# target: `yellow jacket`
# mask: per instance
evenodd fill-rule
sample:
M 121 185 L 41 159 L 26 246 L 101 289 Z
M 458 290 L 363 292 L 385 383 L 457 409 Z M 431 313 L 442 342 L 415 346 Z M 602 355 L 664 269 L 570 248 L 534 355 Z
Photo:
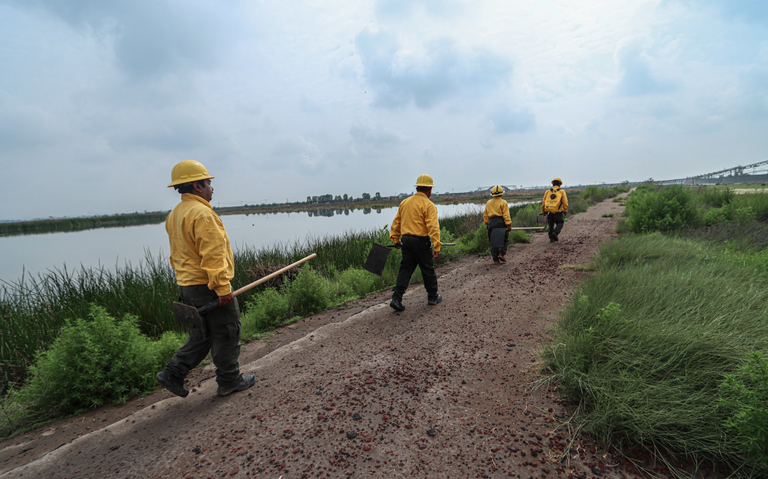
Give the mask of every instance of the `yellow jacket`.
M 423 192 L 417 192 L 416 194 L 402 201 L 391 227 L 390 239 L 395 243 L 399 242 L 401 235 L 429 236 L 432 243 L 433 251 L 438 252 L 442 243 L 440 241 L 440 229 L 437 214 L 437 208 Z
M 550 212 L 554 213 L 563 212 L 567 213 L 568 209 L 568 199 L 565 191 L 558 186 L 554 186 L 547 190 L 544 195 L 541 208 L 542 212 Z M 550 197 L 555 194 L 555 199 Z
M 234 276 L 234 261 L 229 239 L 220 218 L 205 199 L 190 193 L 186 193 L 181 195 L 181 201 L 169 214 L 166 220 L 166 230 L 169 236 L 170 246 L 170 262 L 175 271 L 177 283 L 181 286 L 188 286 L 205 284 L 219 296 L 225 296 L 232 291 L 230 282 Z
M 486 203 L 483 219 L 484 223 L 487 225 L 490 219 L 490 218 L 499 216 L 503 218 L 506 225 L 511 227 L 511 221 L 508 203 L 499 196 L 493 198 Z

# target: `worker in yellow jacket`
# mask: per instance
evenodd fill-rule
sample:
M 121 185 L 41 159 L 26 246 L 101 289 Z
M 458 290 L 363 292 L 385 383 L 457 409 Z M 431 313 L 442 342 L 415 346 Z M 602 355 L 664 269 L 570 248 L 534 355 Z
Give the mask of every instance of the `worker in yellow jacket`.
M 420 268 L 428 298 L 428 305 L 435 305 L 442 301 L 442 297 L 438 292 L 437 277 L 434 268 L 434 259 L 439 257 L 441 244 L 440 239 L 440 229 L 437 214 L 437 208 L 430 200 L 434 181 L 430 175 L 424 174 L 419 176 L 415 185 L 417 193 L 402 201 L 399 207 L 391 227 L 390 238 L 393 242 L 402 252 L 402 258 L 390 306 L 397 311 L 404 311 L 405 307 L 401 302 L 416 266 Z
M 171 173 L 172 181 L 168 187 L 174 187 L 181 195 L 181 201 L 169 214 L 165 222 L 170 244 L 170 262 L 175 272 L 180 300 L 185 304 L 199 308 L 217 300 L 219 305 L 205 314 L 206 337 L 196 329 L 191 330 L 187 341 L 167 364 L 165 369 L 156 375 L 156 380 L 174 394 L 185 398 L 189 392 L 184 386 L 184 380 L 189 371 L 198 365 L 210 353 L 216 369 L 217 395 L 223 396 L 250 388 L 255 382 L 255 376 L 251 374 L 244 376 L 240 373 L 239 362 L 241 325 L 239 308 L 230 283 L 234 276 L 234 261 L 229 239 L 219 216 L 214 212 L 210 203 L 214 190 L 210 183 L 213 178 L 203 164 L 193 160 L 185 160 L 175 165 Z
M 505 193 L 503 189 L 499 184 L 492 188 L 491 193 L 492 199 L 487 202 L 485 207 L 483 220 L 487 228 L 493 263 L 498 264 L 506 262 L 505 255 L 507 251 L 509 242 L 508 237 L 511 230 L 511 221 L 508 203 L 500 197 Z M 503 242 L 501 246 L 494 246 L 497 242 L 496 236 L 503 237 Z
M 566 193 L 562 188 L 562 180 L 558 177 L 552 181 L 552 187 L 545 192 L 542 202 L 541 210 L 547 215 L 548 231 L 550 242 L 556 242 L 564 224 L 564 218 L 568 211 L 568 201 Z

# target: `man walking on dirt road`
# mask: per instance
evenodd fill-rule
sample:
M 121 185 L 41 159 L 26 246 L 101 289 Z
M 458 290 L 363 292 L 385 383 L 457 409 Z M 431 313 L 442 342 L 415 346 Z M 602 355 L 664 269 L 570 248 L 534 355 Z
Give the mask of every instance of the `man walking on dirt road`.
M 165 369 L 156 375 L 156 380 L 174 394 L 185 398 L 189 392 L 184 386 L 184 379 L 191 369 L 197 366 L 210 352 L 216 369 L 217 395 L 224 396 L 250 388 L 255 382 L 255 375 L 241 376 L 239 364 L 241 324 L 238 304 L 232 293 L 230 282 L 234 276 L 234 261 L 229 239 L 219 216 L 214 212 L 210 203 L 214 190 L 210 183 L 213 178 L 203 164 L 193 160 L 185 160 L 175 165 L 172 171 L 172 183 L 167 187 L 174 187 L 181 195 L 181 202 L 171 211 L 166 220 L 166 228 L 170 243 L 170 262 L 175 271 L 180 300 L 184 303 L 198 308 L 218 299 L 219 305 L 204 315 L 206 335 L 197 329 L 192 329 L 186 342 L 167 364 Z
M 508 203 L 500 197 L 504 192 L 503 188 L 498 184 L 492 188 L 491 194 L 493 198 L 486 203 L 483 219 L 488 231 L 492 257 L 494 264 L 498 264 L 506 262 L 505 255 L 507 251 L 509 242 L 508 237 L 511 230 L 511 221 Z M 497 242 L 502 244 L 499 246 L 494 246 Z M 496 235 L 499 237 L 497 241 Z
M 416 194 L 402 201 L 391 227 L 390 238 L 393 242 L 402 252 L 402 258 L 390 306 L 397 311 L 404 311 L 405 307 L 401 302 L 416 266 L 420 268 L 428 298 L 428 305 L 435 305 L 442 301 L 442 297 L 438 292 L 437 277 L 434 268 L 434 259 L 439 257 L 441 244 L 440 239 L 440 229 L 437 214 L 437 208 L 430 200 L 433 184 L 431 175 L 423 174 L 418 177 L 416 184 Z
M 541 210 L 547 215 L 548 233 L 550 242 L 554 242 L 558 241 L 558 236 L 564 224 L 564 216 L 567 215 L 568 207 L 568 200 L 565 191 L 561 189 L 562 180 L 558 177 L 552 181 L 552 187 L 545 192 L 542 202 Z

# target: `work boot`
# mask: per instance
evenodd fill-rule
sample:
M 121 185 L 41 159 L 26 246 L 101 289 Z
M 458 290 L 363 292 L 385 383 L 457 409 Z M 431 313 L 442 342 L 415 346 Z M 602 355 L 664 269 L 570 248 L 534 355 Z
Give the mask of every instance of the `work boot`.
M 500 260 L 497 258 L 493 258 L 493 263 L 496 264 L 500 264 Z
M 171 374 L 166 370 L 164 370 L 156 374 L 155 378 L 162 386 L 175 395 L 183 398 L 188 396 L 189 390 L 184 387 L 183 380 L 176 377 Z
M 428 305 L 435 305 L 441 302 L 442 301 L 442 297 L 439 293 L 436 297 L 428 298 Z
M 498 260 L 502 263 L 506 263 L 505 254 L 505 253 L 500 252 L 498 255 Z
M 400 312 L 405 310 L 405 306 L 402 303 L 400 299 L 394 298 L 393 298 L 390 303 L 390 307 L 391 307 L 396 311 Z
M 233 384 L 228 386 L 224 386 L 220 385 L 217 390 L 217 396 L 223 397 L 233 393 L 245 390 L 253 386 L 255 383 L 256 378 L 254 374 L 250 374 L 246 376 L 241 375 L 237 382 Z

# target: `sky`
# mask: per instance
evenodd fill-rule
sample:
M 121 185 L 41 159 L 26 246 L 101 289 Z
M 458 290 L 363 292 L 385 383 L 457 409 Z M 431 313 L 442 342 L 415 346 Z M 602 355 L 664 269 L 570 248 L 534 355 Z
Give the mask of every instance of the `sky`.
M 499 184 L 511 186 L 547 185 L 554 177 L 562 177 L 564 185 L 679 178 L 768 160 L 768 3 L 764 0 L 315 0 L 150 0 L 0 0 L 0 164 L 6 180 L 0 190 L 0 220 L 171 210 L 180 196 L 168 185 L 173 164 L 190 158 L 202 162 L 214 177 L 214 207 L 305 200 L 307 196 L 411 193 L 420 173 L 433 175 L 436 193 L 467 191 Z

